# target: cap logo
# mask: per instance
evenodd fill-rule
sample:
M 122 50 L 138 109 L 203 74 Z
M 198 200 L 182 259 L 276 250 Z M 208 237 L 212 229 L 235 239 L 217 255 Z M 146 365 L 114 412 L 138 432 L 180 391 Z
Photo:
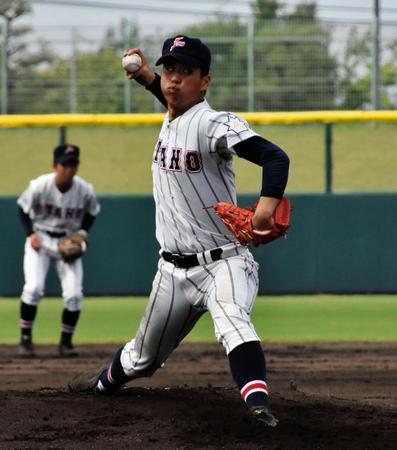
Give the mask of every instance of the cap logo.
M 75 149 L 73 147 L 69 146 L 65 149 L 65 154 L 70 154 L 75 152 Z
M 183 41 L 184 37 L 176 37 L 170 49 L 170 51 L 177 47 L 184 47 L 186 43 L 186 42 Z

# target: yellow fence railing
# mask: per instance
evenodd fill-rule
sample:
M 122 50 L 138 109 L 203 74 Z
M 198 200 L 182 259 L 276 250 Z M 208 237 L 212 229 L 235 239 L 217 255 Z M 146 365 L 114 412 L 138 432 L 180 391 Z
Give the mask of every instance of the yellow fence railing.
M 92 125 L 143 125 L 160 124 L 164 117 L 163 113 L 140 113 L 135 114 L 52 114 L 22 115 L 0 115 L 0 126 L 7 127 L 44 126 Z M 316 111 L 294 112 L 243 112 L 238 114 L 245 118 L 250 123 L 267 125 L 272 124 L 292 124 L 315 123 L 331 123 L 368 122 L 397 122 L 397 111 L 391 110 L 383 111 Z

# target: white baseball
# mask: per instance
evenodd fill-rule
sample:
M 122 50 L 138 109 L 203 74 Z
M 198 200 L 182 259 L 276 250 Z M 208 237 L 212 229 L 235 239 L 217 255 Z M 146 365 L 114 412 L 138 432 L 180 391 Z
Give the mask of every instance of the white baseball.
M 122 67 L 127 71 L 132 73 L 137 71 L 138 70 L 139 70 L 142 65 L 142 60 L 140 56 L 135 53 L 131 55 L 127 55 L 122 58 Z

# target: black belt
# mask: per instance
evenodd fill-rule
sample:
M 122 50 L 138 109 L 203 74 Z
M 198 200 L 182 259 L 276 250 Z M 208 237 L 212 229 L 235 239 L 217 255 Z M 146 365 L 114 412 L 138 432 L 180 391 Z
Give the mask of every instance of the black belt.
M 171 253 L 165 251 L 160 254 L 166 261 L 171 263 L 175 265 L 175 266 L 179 268 L 183 268 L 187 269 L 201 264 L 196 254 L 186 255 Z M 209 252 L 211 260 L 205 257 L 204 253 L 200 254 L 203 256 L 203 261 L 207 264 L 221 259 L 223 250 L 222 248 L 216 248 Z
M 44 232 L 50 236 L 50 237 L 55 238 L 60 238 L 65 237 L 67 233 L 65 232 L 56 232 L 46 231 Z

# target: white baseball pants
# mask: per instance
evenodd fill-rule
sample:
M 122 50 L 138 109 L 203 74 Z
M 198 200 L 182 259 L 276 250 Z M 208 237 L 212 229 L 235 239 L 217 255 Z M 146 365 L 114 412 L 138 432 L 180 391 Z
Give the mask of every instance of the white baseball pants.
M 25 242 L 24 269 L 25 282 L 21 298 L 24 303 L 37 306 L 44 294 L 45 288 L 45 282 L 51 261 L 55 261 L 55 267 L 61 284 L 64 307 L 70 311 L 77 311 L 82 308 L 83 298 L 82 286 L 83 284 L 83 267 L 81 257 L 72 263 L 66 263 L 61 259 L 57 250 L 57 246 L 59 239 L 39 234 L 42 245 L 38 252 L 32 248 L 29 237 Z
M 258 265 L 247 248 L 241 246 L 240 255 L 219 260 L 205 266 L 200 265 L 187 269 L 178 268 L 161 258 L 158 265 L 158 270 L 154 280 L 149 302 L 135 338 L 126 344 L 121 354 L 121 363 L 126 374 L 134 378 L 138 377 L 149 376 L 162 365 L 172 352 L 189 332 L 203 313 L 209 311 L 212 317 L 217 339 L 224 347 L 227 354 L 235 348 L 245 342 L 260 340 L 251 322 L 251 312 L 258 289 Z

